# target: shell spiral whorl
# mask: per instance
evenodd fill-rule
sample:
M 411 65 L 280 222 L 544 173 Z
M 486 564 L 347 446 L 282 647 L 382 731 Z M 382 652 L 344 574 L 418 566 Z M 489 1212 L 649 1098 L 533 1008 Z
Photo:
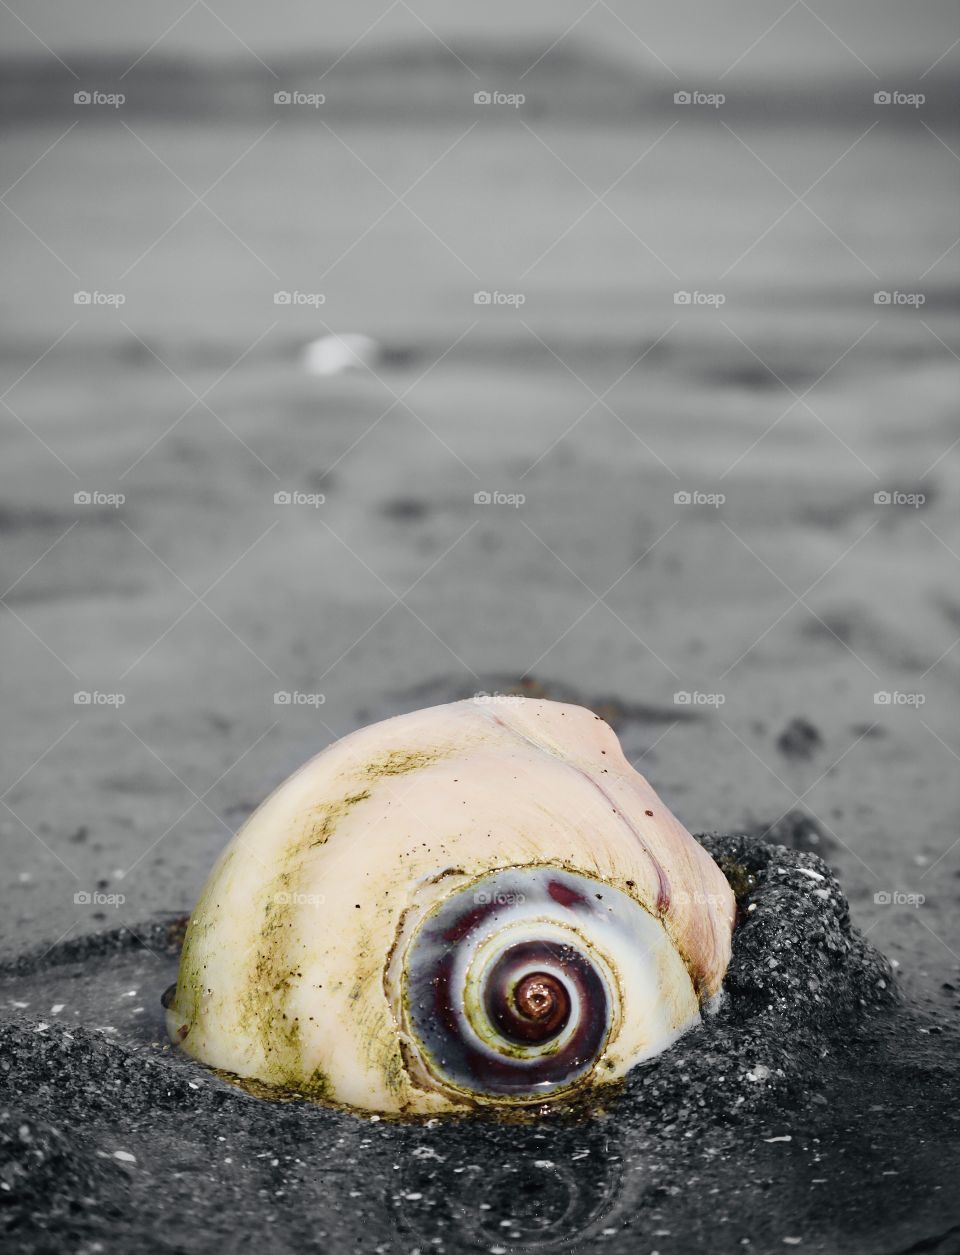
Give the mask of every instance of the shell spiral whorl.
M 611 887 L 555 867 L 507 869 L 473 883 L 445 899 L 419 927 L 405 956 L 402 995 L 404 1024 L 427 1070 L 442 1084 L 476 1095 L 526 1099 L 538 1097 L 575 1082 L 593 1067 L 619 1016 L 619 995 L 609 959 L 598 946 L 604 922 L 610 932 L 631 925 L 633 911 L 644 911 Z

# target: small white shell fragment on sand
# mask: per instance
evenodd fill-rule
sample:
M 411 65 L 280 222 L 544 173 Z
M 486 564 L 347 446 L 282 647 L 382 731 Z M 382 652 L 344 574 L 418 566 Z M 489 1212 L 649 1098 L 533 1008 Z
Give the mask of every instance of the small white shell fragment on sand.
M 357 333 L 344 333 L 339 335 L 327 335 L 314 340 L 305 345 L 301 354 L 301 365 L 306 373 L 315 376 L 331 376 L 350 370 L 364 369 L 374 364 L 379 354 L 378 342 L 366 335 Z

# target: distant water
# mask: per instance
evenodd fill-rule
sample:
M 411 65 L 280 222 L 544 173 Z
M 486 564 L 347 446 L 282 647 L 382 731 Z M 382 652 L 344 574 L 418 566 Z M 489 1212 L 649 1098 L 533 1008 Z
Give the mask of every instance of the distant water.
M 0 111 L 7 122 L 76 116 L 85 103 L 87 119 L 102 122 L 118 107 L 126 118 L 314 123 L 320 119 L 444 125 L 457 118 L 508 123 L 513 114 L 532 120 L 559 119 L 580 124 L 604 125 L 677 116 L 676 93 L 690 87 L 707 96 L 721 93 L 724 117 L 741 122 L 789 122 L 826 125 L 877 120 L 874 92 L 885 84 L 844 65 L 842 74 L 814 66 L 802 76 L 754 75 L 747 66 L 728 80 L 720 71 L 689 85 L 655 62 L 639 67 L 627 56 L 612 54 L 576 41 L 557 42 L 546 55 L 543 41 L 472 42 L 453 47 L 427 37 L 383 47 L 359 45 L 343 57 L 335 50 L 272 57 L 269 65 L 243 52 L 209 59 L 167 56 L 162 46 L 145 59 L 136 47 L 121 55 L 71 55 L 69 66 L 45 56 L 0 60 Z M 928 73 L 904 68 L 893 85 L 898 92 L 923 94 L 923 117 L 952 126 L 960 110 L 960 82 L 942 67 Z M 896 106 L 886 110 L 885 125 L 908 125 L 912 109 Z

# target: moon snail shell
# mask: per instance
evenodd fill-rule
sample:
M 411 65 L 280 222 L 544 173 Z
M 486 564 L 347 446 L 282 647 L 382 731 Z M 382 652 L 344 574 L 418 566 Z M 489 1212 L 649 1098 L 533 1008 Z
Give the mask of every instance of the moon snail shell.
M 358 731 L 328 748 L 293 775 L 254 813 L 221 856 L 190 919 L 176 987 L 167 1001 L 168 1032 L 185 1051 L 211 1066 L 331 1104 L 387 1114 L 422 1114 L 555 1101 L 621 1078 L 689 1030 L 719 996 L 730 953 L 735 898 L 721 871 L 626 760 L 611 729 L 593 713 L 575 706 L 520 698 L 479 698 L 404 715 Z

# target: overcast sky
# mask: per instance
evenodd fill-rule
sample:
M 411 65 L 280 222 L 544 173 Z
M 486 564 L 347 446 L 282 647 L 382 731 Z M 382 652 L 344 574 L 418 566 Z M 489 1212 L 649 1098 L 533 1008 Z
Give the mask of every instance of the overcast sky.
M 702 0 L 595 0 L 484 0 L 483 4 L 436 0 L 288 0 L 24 0 L 6 0 L 0 11 L 0 46 L 5 54 L 50 55 L 43 43 L 67 60 L 75 53 L 142 53 L 157 39 L 156 53 L 224 56 L 245 55 L 242 41 L 263 58 L 313 49 L 322 54 L 339 52 L 361 36 L 364 47 L 431 38 L 424 24 L 444 40 L 461 45 L 472 38 L 530 42 L 545 49 L 569 31 L 568 38 L 585 41 L 652 70 L 664 70 L 659 58 L 678 74 L 718 75 L 739 58 L 737 70 L 746 78 L 772 76 L 815 77 L 849 74 L 872 78 L 863 63 L 880 76 L 896 68 L 919 76 L 960 36 L 960 9 L 954 0 Z M 955 48 L 939 68 L 955 67 L 960 49 Z

